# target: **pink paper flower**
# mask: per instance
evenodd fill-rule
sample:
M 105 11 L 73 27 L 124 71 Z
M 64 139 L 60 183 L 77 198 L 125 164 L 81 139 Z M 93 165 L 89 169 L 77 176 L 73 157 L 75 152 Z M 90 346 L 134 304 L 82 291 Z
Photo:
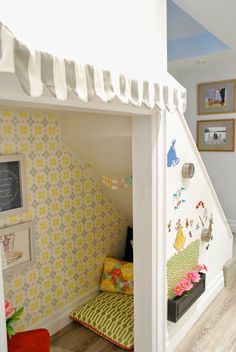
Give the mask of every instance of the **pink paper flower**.
M 174 289 L 174 291 L 176 295 L 177 296 L 181 296 L 182 295 L 184 291 L 182 289 L 178 284 Z
M 193 284 L 192 284 L 190 279 L 185 278 L 185 279 L 180 280 L 176 287 L 175 286 L 174 291 L 176 295 L 176 296 L 180 296 L 185 292 L 191 290 L 191 289 L 193 286 Z
M 207 267 L 205 266 L 207 265 L 202 264 L 204 265 L 198 265 L 196 268 L 197 271 L 208 271 Z
M 6 319 L 10 318 L 13 314 L 15 311 L 15 310 L 12 306 L 11 302 L 7 300 L 5 300 L 5 313 Z
M 193 287 L 193 283 L 198 283 L 201 279 L 201 275 L 198 273 L 203 270 L 206 271 L 207 271 L 207 267 L 204 265 L 198 265 L 195 270 L 186 273 L 186 277 L 178 282 L 176 286 L 173 290 L 176 296 L 180 296 L 184 294 L 185 292 L 190 291 Z
M 186 278 L 184 279 L 183 279 L 179 281 L 179 285 L 182 289 L 184 291 L 189 291 L 193 286 L 190 279 Z
M 198 272 L 196 271 L 190 271 L 192 272 L 188 272 L 186 275 L 186 278 L 190 280 L 191 282 L 196 283 L 194 282 L 199 282 L 201 278 Z

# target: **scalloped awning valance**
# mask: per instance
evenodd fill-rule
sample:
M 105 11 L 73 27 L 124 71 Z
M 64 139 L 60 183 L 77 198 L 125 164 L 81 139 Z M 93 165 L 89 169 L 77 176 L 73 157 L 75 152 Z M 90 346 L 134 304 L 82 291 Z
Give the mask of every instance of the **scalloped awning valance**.
M 116 97 L 124 104 L 132 103 L 134 106 L 139 107 L 143 105 L 150 109 L 157 107 L 161 110 L 175 111 L 177 108 L 182 114 L 185 110 L 186 106 L 186 90 L 180 87 L 176 88 L 161 84 L 131 79 L 123 75 L 116 75 L 106 70 L 100 70 L 90 65 L 83 65 L 76 62 L 58 58 L 47 53 L 37 51 L 33 52 L 29 50 L 26 46 L 17 40 L 14 36 L 4 25 L 0 23 L 0 72 L 14 73 L 20 85 L 26 94 L 33 97 L 38 97 L 43 95 L 44 87 L 46 87 L 53 96 L 60 100 L 67 100 L 72 92 L 78 96 L 78 98 L 85 102 L 89 101 L 95 96 L 99 97 L 103 102 L 109 102 Z

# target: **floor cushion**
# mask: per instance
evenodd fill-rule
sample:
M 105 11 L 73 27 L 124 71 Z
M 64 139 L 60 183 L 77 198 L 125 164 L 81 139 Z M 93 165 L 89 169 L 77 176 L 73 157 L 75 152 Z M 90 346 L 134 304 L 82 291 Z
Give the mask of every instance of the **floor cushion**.
M 133 295 L 127 295 L 119 293 L 103 292 L 79 307 L 70 314 L 70 318 L 80 323 L 96 333 L 122 348 L 128 350 L 132 350 L 134 346 L 134 309 Z

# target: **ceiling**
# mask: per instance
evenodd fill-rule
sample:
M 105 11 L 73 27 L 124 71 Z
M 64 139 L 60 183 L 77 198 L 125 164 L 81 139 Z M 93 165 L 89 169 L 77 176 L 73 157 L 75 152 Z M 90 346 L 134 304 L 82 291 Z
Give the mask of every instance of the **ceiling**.
M 225 61 L 236 59 L 236 44 L 234 26 L 236 11 L 236 4 L 235 0 L 227 0 L 224 2 L 217 0 L 167 0 L 168 20 L 168 59 L 170 72 L 173 70 L 179 70 L 188 68 L 192 68 L 197 64 L 211 64 L 223 59 Z
M 196 21 L 178 6 L 171 0 L 167 0 L 167 11 L 168 19 L 167 23 L 168 41 L 172 41 L 202 34 L 207 32 L 207 30 Z

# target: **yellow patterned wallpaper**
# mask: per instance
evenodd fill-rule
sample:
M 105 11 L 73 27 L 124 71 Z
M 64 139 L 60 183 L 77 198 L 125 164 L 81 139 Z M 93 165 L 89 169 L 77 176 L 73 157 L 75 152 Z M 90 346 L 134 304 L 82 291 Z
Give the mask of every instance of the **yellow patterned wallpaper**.
M 27 187 L 28 193 L 28 212 L 20 216 L 14 216 L 0 221 L 0 227 L 16 224 L 22 221 L 35 220 L 35 225 L 37 264 L 16 274 L 5 279 L 5 297 L 12 300 L 14 306 L 25 306 L 25 311 L 19 325 L 19 329 L 25 329 L 36 323 L 97 286 L 99 280 L 104 259 L 107 255 L 117 257 L 121 257 L 124 251 L 127 223 L 118 210 L 114 209 L 110 201 L 104 196 L 88 170 L 74 158 L 72 154 L 60 140 L 60 125 L 59 120 L 54 114 L 0 112 L 0 154 L 8 154 L 21 153 L 25 154 L 26 160 Z

